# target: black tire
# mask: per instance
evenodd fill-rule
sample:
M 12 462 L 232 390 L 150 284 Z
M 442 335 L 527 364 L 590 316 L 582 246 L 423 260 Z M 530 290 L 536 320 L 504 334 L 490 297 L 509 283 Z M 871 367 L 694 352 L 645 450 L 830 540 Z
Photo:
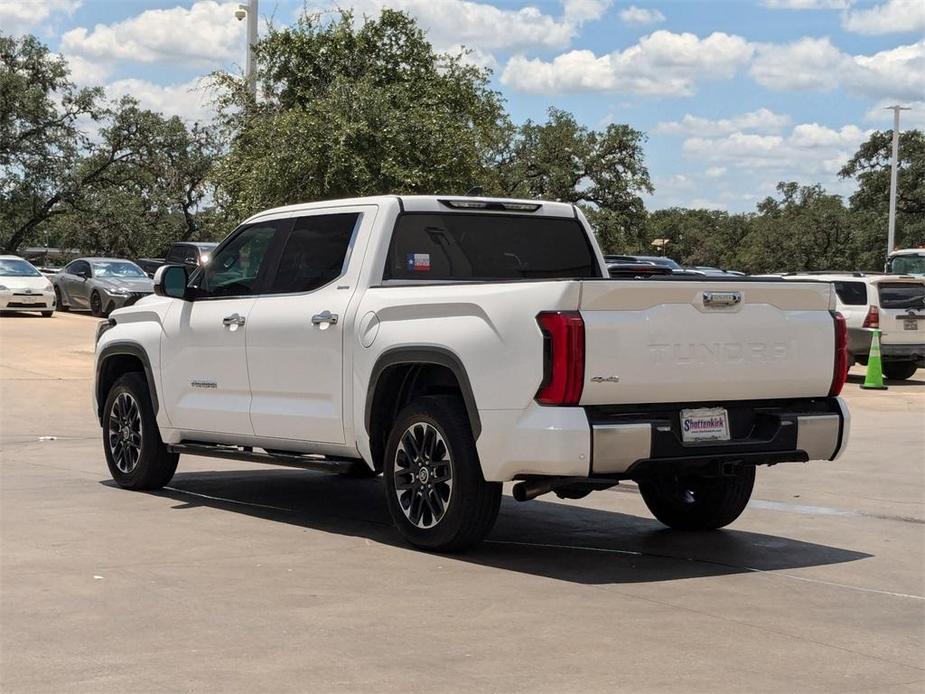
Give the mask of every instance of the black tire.
M 115 482 L 121 487 L 133 490 L 151 490 L 163 488 L 172 478 L 177 466 L 179 455 L 168 451 L 161 438 L 151 403 L 150 393 L 144 376 L 137 372 L 131 372 L 123 375 L 116 381 L 107 396 L 103 412 L 103 446 L 108 467 Z M 132 435 L 136 433 L 137 422 L 137 439 L 124 436 L 124 430 L 127 425 Z M 127 458 L 120 454 L 119 442 L 123 450 L 130 448 L 138 450 L 126 452 Z M 126 407 L 126 399 L 125 395 L 134 404 L 135 410 Z M 130 439 L 134 445 L 125 446 Z
M 69 311 L 69 307 L 64 304 L 59 287 L 56 284 L 54 287 L 54 291 L 56 299 L 56 310 L 63 312 Z
M 918 368 L 916 363 L 912 361 L 885 361 L 882 365 L 883 375 L 890 380 L 906 380 L 912 377 Z
M 439 552 L 461 551 L 480 542 L 492 528 L 500 507 L 502 484 L 484 480 L 466 410 L 457 398 L 449 396 L 428 396 L 416 400 L 403 409 L 395 420 L 386 446 L 383 466 L 388 507 L 393 520 L 407 542 L 422 549 Z M 413 448 L 419 444 L 424 454 L 418 457 L 407 456 L 406 446 Z M 438 436 L 431 438 L 429 454 L 426 433 L 437 431 Z M 419 512 L 419 519 L 415 523 L 415 509 Z M 406 434 L 413 437 L 410 442 L 405 438 Z M 423 466 L 430 472 L 420 472 Z
M 54 313 L 54 311 L 42 311 L 41 313 L 42 317 L 49 318 L 53 317 Z
M 94 291 L 91 295 L 89 304 L 90 306 L 91 315 L 95 317 L 105 317 L 105 313 L 102 304 L 102 300 L 98 292 Z
M 755 466 L 743 466 L 738 468 L 735 476 L 711 477 L 665 475 L 639 480 L 638 484 L 640 492 L 648 508 L 659 521 L 671 528 L 681 530 L 710 530 L 723 527 L 733 522 L 746 508 L 754 486 Z

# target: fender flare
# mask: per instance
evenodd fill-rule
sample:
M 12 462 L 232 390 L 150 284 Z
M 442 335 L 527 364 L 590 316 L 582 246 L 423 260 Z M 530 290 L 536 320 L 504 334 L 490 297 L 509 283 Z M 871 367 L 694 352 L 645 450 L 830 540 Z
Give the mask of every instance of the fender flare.
M 371 372 L 366 397 L 364 416 L 365 429 L 368 436 L 371 432 L 372 407 L 376 390 L 381 376 L 385 370 L 392 366 L 400 364 L 434 364 L 448 368 L 454 375 L 459 384 L 473 436 L 477 440 L 481 431 L 481 425 L 475 399 L 465 366 L 456 354 L 445 348 L 433 346 L 402 346 L 388 349 L 379 356 Z
M 149 357 L 143 347 L 136 343 L 125 341 L 115 341 L 106 345 L 100 352 L 97 360 L 95 388 L 97 401 L 98 418 L 102 423 L 103 411 L 106 394 L 100 392 L 101 377 L 104 365 L 109 358 L 121 355 L 127 355 L 135 357 L 142 363 L 146 380 L 148 385 L 153 411 L 156 416 L 159 409 L 159 401 Z

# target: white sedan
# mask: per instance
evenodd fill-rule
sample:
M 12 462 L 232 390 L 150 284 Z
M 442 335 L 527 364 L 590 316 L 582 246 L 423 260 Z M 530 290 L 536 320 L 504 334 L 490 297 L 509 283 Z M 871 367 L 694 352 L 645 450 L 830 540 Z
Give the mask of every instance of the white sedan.
M 56 306 L 54 289 L 50 281 L 30 263 L 21 257 L 9 255 L 0 255 L 0 311 L 39 311 L 45 317 L 52 317 Z

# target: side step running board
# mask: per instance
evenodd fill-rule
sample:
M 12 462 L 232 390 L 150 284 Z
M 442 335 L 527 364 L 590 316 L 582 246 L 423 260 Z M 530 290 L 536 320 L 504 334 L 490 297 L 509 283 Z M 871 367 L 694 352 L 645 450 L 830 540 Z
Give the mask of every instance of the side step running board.
M 168 451 L 181 454 L 203 456 L 291 467 L 311 470 L 338 473 L 349 473 L 366 464 L 361 460 L 343 459 L 334 459 L 318 455 L 281 452 L 276 453 L 256 452 L 251 447 L 243 447 L 201 443 L 186 443 L 167 445 Z

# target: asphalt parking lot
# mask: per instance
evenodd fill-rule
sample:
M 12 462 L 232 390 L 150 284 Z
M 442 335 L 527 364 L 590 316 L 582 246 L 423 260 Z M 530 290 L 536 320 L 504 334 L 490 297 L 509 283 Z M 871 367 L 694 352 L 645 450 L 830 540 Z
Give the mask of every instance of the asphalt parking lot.
M 921 692 L 925 678 L 925 372 L 884 392 L 860 391 L 857 369 L 845 389 L 854 420 L 849 450 L 838 462 L 760 468 L 752 505 L 729 530 L 685 535 L 666 530 L 650 517 L 632 484 L 570 502 L 549 496 L 521 505 L 506 496 L 496 528 L 483 546 L 462 556 L 427 555 L 405 547 L 389 524 L 380 480 L 354 481 L 317 473 L 201 458 L 183 458 L 170 488 L 154 494 L 118 490 L 110 483 L 89 398 L 95 318 L 59 313 L 53 319 L 9 315 L 0 319 L 0 686 L 2 692 L 390 692 L 833 691 Z

